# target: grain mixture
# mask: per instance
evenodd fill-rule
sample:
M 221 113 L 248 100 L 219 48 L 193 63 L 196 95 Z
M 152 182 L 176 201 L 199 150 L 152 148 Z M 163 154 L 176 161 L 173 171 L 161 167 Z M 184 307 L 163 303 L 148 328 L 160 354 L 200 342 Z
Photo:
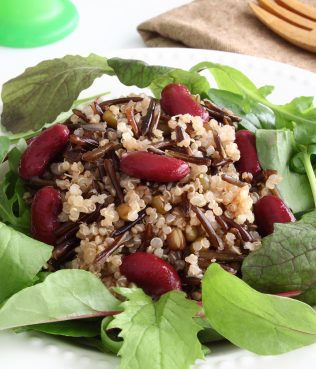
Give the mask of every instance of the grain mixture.
M 124 255 L 138 251 L 152 253 L 173 265 L 180 275 L 184 289 L 194 299 L 200 299 L 200 280 L 210 263 L 217 262 L 232 273 L 239 273 L 241 262 L 248 253 L 260 247 L 260 238 L 254 223 L 253 205 L 260 197 L 276 191 L 275 186 L 281 180 L 274 171 L 263 171 L 257 179 L 249 173 L 238 173 L 234 164 L 241 157 L 235 141 L 235 129 L 240 118 L 208 101 L 201 101 L 212 118 L 207 122 L 187 114 L 170 117 L 162 111 L 158 100 L 144 95 L 140 95 L 108 101 L 95 101 L 80 110 L 73 110 L 73 114 L 65 123 L 71 131 L 68 146 L 60 157 L 50 167 L 35 186 L 52 184 L 62 192 L 63 209 L 59 217 L 62 224 L 56 233 L 58 238 L 50 268 L 68 267 L 84 269 L 93 272 L 108 286 L 130 286 L 129 281 L 120 272 L 120 266 Z M 122 157 L 131 151 L 145 151 L 181 159 L 190 165 L 190 173 L 178 182 L 167 183 L 149 182 L 129 176 L 120 171 L 119 163 Z

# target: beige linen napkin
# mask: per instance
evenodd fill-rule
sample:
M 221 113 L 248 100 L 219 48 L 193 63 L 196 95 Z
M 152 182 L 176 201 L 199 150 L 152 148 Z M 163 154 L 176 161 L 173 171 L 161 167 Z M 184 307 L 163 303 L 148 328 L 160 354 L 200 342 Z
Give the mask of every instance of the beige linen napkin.
M 151 47 L 187 47 L 228 51 L 262 57 L 290 64 L 316 72 L 316 54 L 301 49 L 287 42 L 264 26 L 255 16 L 249 8 L 247 0 L 196 0 L 191 3 L 175 9 L 144 22 L 138 26 L 138 30 L 147 45 Z M 316 0 L 303 0 L 306 4 L 316 5 Z

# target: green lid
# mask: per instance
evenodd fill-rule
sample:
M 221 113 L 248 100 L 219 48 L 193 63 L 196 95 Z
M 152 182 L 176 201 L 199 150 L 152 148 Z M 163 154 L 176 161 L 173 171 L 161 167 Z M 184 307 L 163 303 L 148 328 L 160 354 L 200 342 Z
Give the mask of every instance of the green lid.
M 73 4 L 68 0 L 0 0 L 0 45 L 14 47 L 35 47 L 51 43 L 63 38 L 74 30 L 78 22 L 78 14 Z

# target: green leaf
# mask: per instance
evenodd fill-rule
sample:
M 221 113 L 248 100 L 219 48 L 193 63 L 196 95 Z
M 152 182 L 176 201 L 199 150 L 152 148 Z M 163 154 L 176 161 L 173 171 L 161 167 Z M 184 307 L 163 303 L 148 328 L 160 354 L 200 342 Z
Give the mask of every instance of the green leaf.
M 202 329 L 198 334 L 199 341 L 203 344 L 207 344 L 213 342 L 217 342 L 225 339 L 224 338 L 224 337 L 214 330 L 206 319 L 201 317 L 197 317 L 196 319 L 195 317 L 195 322 L 202 327 Z
M 107 352 L 113 353 L 117 355 L 121 348 L 123 344 L 123 342 L 121 339 L 117 340 L 113 339 L 114 338 L 110 336 L 108 332 L 108 328 L 110 324 L 113 320 L 115 318 L 111 317 L 106 317 L 102 320 L 101 327 L 101 343 L 104 351 Z
M 171 83 L 180 83 L 185 85 L 189 89 L 192 94 L 199 94 L 201 95 L 206 94 L 209 89 L 209 83 L 205 77 L 201 76 L 197 73 L 194 73 L 178 69 L 171 71 L 167 75 L 154 79 L 152 83 L 150 84 L 150 88 L 156 97 L 159 98 L 162 90 L 165 86 Z
M 315 285 L 316 255 L 316 210 L 304 215 L 301 220 L 293 223 L 279 224 L 274 224 L 274 233 L 262 239 L 262 247 L 258 250 L 249 254 L 243 261 L 242 269 L 243 279 L 251 286 L 263 292 L 276 293 L 291 290 L 307 290 Z
M 316 314 L 311 307 L 299 301 L 282 297 L 263 294 L 254 290 L 239 278 L 225 271 L 217 264 L 212 264 L 205 273 L 202 283 L 203 306 L 207 317 L 214 329 L 237 346 L 262 355 L 274 355 L 284 353 L 316 342 Z
M 242 118 L 241 122 L 239 124 L 244 128 L 254 132 L 258 129 L 262 128 L 267 129 L 273 129 L 275 125 L 275 116 L 272 110 L 264 105 L 250 101 L 242 96 L 228 91 L 215 89 L 210 89 L 208 93 L 208 98 L 218 105 L 230 109 L 234 113 Z
M 131 86 L 136 85 L 137 87 L 144 88 L 150 85 L 154 79 L 167 74 L 175 68 L 160 66 L 153 66 L 139 60 L 135 60 L 116 58 L 112 58 L 108 60 L 108 64 L 114 71 L 116 75 L 123 84 L 127 86 Z
M 218 88 L 223 89 L 241 95 L 246 99 L 252 102 L 252 104 L 259 103 L 269 108 L 274 112 L 276 120 L 276 128 L 289 128 L 293 130 L 297 143 L 304 144 L 316 143 L 316 107 L 312 106 L 313 97 L 300 97 L 293 100 L 289 104 L 280 105 L 272 104 L 266 97 L 269 90 L 266 86 L 263 88 L 257 88 L 251 80 L 240 71 L 231 67 L 210 62 L 202 62 L 190 69 L 194 71 L 204 69 L 208 69 L 215 79 Z
M 81 319 L 92 317 L 100 317 L 111 314 L 118 309 L 118 302 L 98 278 L 90 272 L 72 269 L 73 270 L 60 270 L 49 275 L 43 282 L 24 289 L 14 295 L 5 302 L 0 310 L 0 330 L 12 328 L 65 320 Z
M 38 324 L 15 329 L 15 332 L 18 333 L 28 331 L 36 331 L 48 334 L 69 337 L 95 337 L 99 336 L 100 332 L 100 321 L 92 319 L 81 319 L 79 320 L 75 320 L 65 321 L 50 323 Z
M 206 78 L 195 72 L 189 72 L 184 70 L 161 66 L 149 65 L 142 61 L 116 58 L 108 59 L 108 64 L 114 71 L 121 82 L 128 86 L 136 85 L 139 88 L 150 87 L 156 97 L 159 97 L 162 89 L 169 83 L 181 83 L 187 86 L 191 93 L 196 94 L 200 94 L 207 91 L 209 88 L 209 84 Z
M 108 66 L 106 58 L 91 53 L 88 57 L 74 56 L 69 55 L 62 58 L 44 61 L 33 67 L 27 68 L 23 74 L 5 83 L 2 90 L 3 111 L 2 116 L 2 125 L 9 131 L 16 133 L 32 130 L 38 130 L 46 123 L 52 122 L 61 112 L 69 110 L 81 91 L 89 87 L 96 78 L 106 74 L 114 74 Z
M 260 91 L 261 96 L 266 97 L 272 93 L 274 91 L 275 87 L 271 85 L 267 85 L 263 86 L 259 88 L 258 89 L 259 93 Z
M 289 165 L 290 159 L 296 151 L 296 147 L 294 143 L 294 137 L 292 132 L 288 130 L 263 130 L 259 129 L 256 133 L 256 143 L 259 160 L 262 168 L 265 169 L 275 169 L 282 178 L 282 182 L 277 186 L 284 201 L 292 210 L 295 213 L 313 209 L 314 207 L 313 197 L 307 176 L 302 174 L 298 174 L 290 171 Z
M 19 176 L 18 177 L 17 168 L 13 172 L 12 170 L 7 173 L 4 178 L 0 183 L 0 221 L 1 221 L 24 233 L 28 233 L 30 225 L 30 211 L 23 198 L 26 191 L 23 182 Z M 11 162 L 8 163 L 12 166 Z
M 0 136 L 0 165 L 3 162 L 6 156 L 9 151 L 10 144 L 10 140 L 6 137 L 4 136 Z
M 30 238 L 20 232 L 16 231 L 2 223 L 0 223 L 0 279 L 1 283 L 0 294 L 0 303 L 18 291 L 32 284 L 35 277 L 50 257 L 52 252 L 52 247 Z
M 137 369 L 141 368 L 160 369 L 184 369 L 188 368 L 199 358 L 203 358 L 201 346 L 197 338 L 197 334 L 200 328 L 194 321 L 193 317 L 200 309 L 194 301 L 187 300 L 184 293 L 175 291 L 164 294 L 156 303 L 140 289 L 118 289 L 119 293 L 129 300 L 122 303 L 123 313 L 115 316 L 109 328 L 118 328 L 122 330 L 120 335 L 124 340 L 123 345 L 119 353 L 121 357 L 121 362 L 120 369 Z

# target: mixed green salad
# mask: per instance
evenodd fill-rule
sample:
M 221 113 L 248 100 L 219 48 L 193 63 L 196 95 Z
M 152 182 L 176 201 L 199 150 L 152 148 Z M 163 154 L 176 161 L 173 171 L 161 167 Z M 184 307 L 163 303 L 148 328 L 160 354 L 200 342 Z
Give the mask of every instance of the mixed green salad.
M 120 369 L 185 369 L 209 352 L 213 342 L 226 339 L 237 346 L 262 355 L 281 354 L 316 342 L 316 314 L 311 306 L 316 305 L 316 179 L 315 175 L 316 157 L 316 108 L 311 97 L 301 96 L 283 105 L 275 105 L 267 98 L 273 92 L 273 86 L 256 87 L 243 73 L 231 67 L 210 62 L 202 62 L 188 70 L 148 65 L 142 61 L 103 57 L 92 54 L 88 57 L 72 56 L 46 61 L 28 69 L 21 75 L 5 83 L 2 89 L 3 112 L 1 117 L 0 160 L 0 330 L 35 331 L 67 337 L 72 340 L 121 357 Z M 238 125 L 256 134 L 256 145 L 262 169 L 274 168 L 283 179 L 278 189 L 283 199 L 296 216 L 297 222 L 275 225 L 273 234 L 263 238 L 261 248 L 249 254 L 243 261 L 241 279 L 227 272 L 215 263 L 209 267 L 202 280 L 202 304 L 188 299 L 182 291 L 171 291 L 154 300 L 138 288 L 116 288 L 113 295 L 94 274 L 83 270 L 65 269 L 51 273 L 42 271 L 52 254 L 52 247 L 29 237 L 30 221 L 30 209 L 24 199 L 24 184 L 18 173 L 19 161 L 27 145 L 25 141 L 36 135 L 44 126 L 62 119 L 58 114 L 67 111 L 82 102 L 77 100 L 79 94 L 104 74 L 116 77 L 126 86 L 148 87 L 157 98 L 165 86 L 173 82 L 185 84 L 191 92 L 229 109 L 242 118 Z M 294 291 L 300 291 L 295 299 L 272 294 L 281 291 Z M 217 85 L 212 87 L 202 71 L 208 71 L 215 79 Z

